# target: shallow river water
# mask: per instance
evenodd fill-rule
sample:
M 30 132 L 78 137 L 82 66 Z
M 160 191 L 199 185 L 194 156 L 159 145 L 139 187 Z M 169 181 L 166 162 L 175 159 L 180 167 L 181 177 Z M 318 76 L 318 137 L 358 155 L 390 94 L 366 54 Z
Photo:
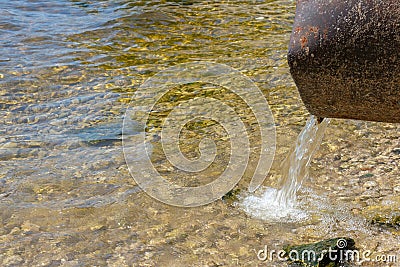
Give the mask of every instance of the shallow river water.
M 286 244 L 303 244 L 341 236 L 352 237 L 360 251 L 371 250 L 373 259 L 377 256 L 397 255 L 397 262 L 363 262 L 361 266 L 400 266 L 400 228 L 370 223 L 373 216 L 389 216 L 400 213 L 400 125 L 346 120 L 331 120 L 320 148 L 310 164 L 310 174 L 298 195 L 301 211 L 297 220 L 270 221 L 261 206 L 256 204 L 248 214 L 242 206 L 246 197 L 249 178 L 248 173 L 236 187 L 237 196 L 194 208 L 172 207 L 155 200 L 142 191 L 128 172 L 121 145 L 122 119 L 132 95 L 146 79 L 160 71 L 180 63 L 207 61 L 225 64 L 242 72 L 258 86 L 268 101 L 275 120 L 277 147 L 275 159 L 267 179 L 254 196 L 262 196 L 269 187 L 278 187 L 281 174 L 280 165 L 309 116 L 300 99 L 287 67 L 286 54 L 296 3 L 290 0 L 244 1 L 200 1 L 194 0 L 150 1 L 75 1 L 16 0 L 0 2 L 0 262 L 0 266 L 285 266 L 285 262 L 275 257 L 264 262 L 257 258 L 257 252 L 266 247 L 278 250 Z M 153 161 L 161 173 L 173 173 L 176 182 L 190 186 L 207 183 L 212 173 L 221 172 L 227 160 L 224 131 L 212 123 L 194 123 L 184 134 L 195 139 L 202 134 L 211 132 L 222 150 L 211 170 L 190 179 L 172 170 L 160 151 L 158 131 L 166 110 L 194 92 L 225 100 L 237 108 L 246 109 L 246 105 L 234 95 L 210 85 L 196 84 L 170 92 L 149 119 L 149 133 L 153 134 Z M 243 119 L 249 130 L 249 139 L 257 151 L 259 131 L 253 129 L 254 118 L 243 110 Z M 189 141 L 181 145 L 182 150 L 196 158 L 196 145 Z M 250 159 L 250 168 L 256 164 Z

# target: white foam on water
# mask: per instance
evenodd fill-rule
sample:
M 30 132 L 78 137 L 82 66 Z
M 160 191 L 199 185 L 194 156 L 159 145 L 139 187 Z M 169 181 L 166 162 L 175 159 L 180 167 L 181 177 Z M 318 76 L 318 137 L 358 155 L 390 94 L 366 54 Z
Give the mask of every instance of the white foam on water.
M 307 211 L 303 210 L 299 207 L 298 203 L 293 203 L 289 206 L 282 206 L 277 199 L 279 190 L 272 188 L 266 188 L 261 196 L 250 195 L 245 197 L 239 205 L 245 212 L 256 218 L 270 222 L 301 222 L 306 220 L 310 217 Z
M 277 199 L 277 194 L 280 190 L 268 187 L 262 187 L 258 195 L 251 194 L 243 195 L 241 200 L 238 204 L 239 207 L 252 217 L 273 224 L 289 223 L 301 224 L 315 233 L 317 232 L 323 234 L 328 233 L 340 235 L 344 232 L 350 233 L 353 235 L 360 235 L 369 236 L 374 234 L 374 230 L 369 227 L 368 221 L 362 216 L 357 216 L 350 211 L 356 207 L 352 203 L 332 201 L 328 196 L 328 193 L 321 192 L 317 192 L 310 188 L 301 188 L 295 203 L 290 203 L 289 207 L 281 205 Z
M 268 221 L 291 222 L 297 222 L 306 220 L 309 216 L 307 210 L 311 210 L 307 203 L 297 202 L 297 194 L 303 182 L 308 176 L 308 167 L 311 161 L 313 155 L 320 145 L 326 128 L 329 123 L 329 119 L 325 119 L 319 124 L 315 116 L 311 116 L 297 138 L 295 146 L 291 150 L 287 157 L 282 164 L 282 172 L 281 189 L 267 188 L 264 193 L 260 197 L 253 195 L 246 196 L 240 205 L 247 213 L 254 217 Z

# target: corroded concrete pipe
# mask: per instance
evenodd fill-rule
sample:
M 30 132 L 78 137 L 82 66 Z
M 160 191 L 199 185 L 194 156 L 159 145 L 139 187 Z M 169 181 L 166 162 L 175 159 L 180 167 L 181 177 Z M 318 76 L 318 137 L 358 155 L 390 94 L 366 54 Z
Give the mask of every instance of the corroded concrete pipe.
M 400 123 L 400 0 L 298 0 L 294 25 L 289 47 L 288 60 L 292 76 L 298 88 L 302 99 L 310 113 L 320 117 L 341 118 Z

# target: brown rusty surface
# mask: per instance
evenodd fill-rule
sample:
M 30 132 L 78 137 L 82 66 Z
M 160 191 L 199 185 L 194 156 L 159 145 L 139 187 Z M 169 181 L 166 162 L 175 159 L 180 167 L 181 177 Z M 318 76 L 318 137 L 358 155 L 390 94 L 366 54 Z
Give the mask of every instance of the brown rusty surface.
M 400 122 L 400 0 L 298 0 L 297 5 L 296 15 L 289 47 L 288 60 L 292 75 L 301 95 L 302 99 L 310 113 L 320 117 L 346 118 L 390 122 Z

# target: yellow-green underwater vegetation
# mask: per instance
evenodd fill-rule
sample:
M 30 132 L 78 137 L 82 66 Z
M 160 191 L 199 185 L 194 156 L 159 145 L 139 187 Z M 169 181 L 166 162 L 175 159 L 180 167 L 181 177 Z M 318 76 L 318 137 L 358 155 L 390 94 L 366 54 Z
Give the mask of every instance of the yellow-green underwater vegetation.
M 323 143 L 311 162 L 310 176 L 304 183 L 298 197 L 304 220 L 272 222 L 245 212 L 240 205 L 242 199 L 248 195 L 247 188 L 254 168 L 258 160 L 260 132 L 255 119 L 243 100 L 225 88 L 200 82 L 171 88 L 150 113 L 146 130 L 147 138 L 153 147 L 151 158 L 155 168 L 169 180 L 185 186 L 198 186 L 208 183 L 222 172 L 229 159 L 229 135 L 213 120 L 193 120 L 183 128 L 181 150 L 189 158 L 199 157 L 198 141 L 205 135 L 214 140 L 219 150 L 211 167 L 197 175 L 187 175 L 173 167 L 163 154 L 160 142 L 160 129 L 165 118 L 173 108 L 188 99 L 207 96 L 219 99 L 234 108 L 246 127 L 252 148 L 250 161 L 244 177 L 234 189 L 222 199 L 197 208 L 178 208 L 161 203 L 145 194 L 130 175 L 124 157 L 121 141 L 123 115 L 133 95 L 144 81 L 160 71 L 180 63 L 203 61 L 225 64 L 240 71 L 256 84 L 267 99 L 275 120 L 277 139 L 276 155 L 270 173 L 262 186 L 278 187 L 280 174 L 280 165 L 309 116 L 291 79 L 286 60 L 287 48 L 295 11 L 295 1 L 288 0 L 246 1 L 149 0 L 81 1 L 76 0 L 44 1 L 2 1 L 0 15 L 0 147 L 0 266 L 285 266 L 288 262 L 275 258 L 261 261 L 256 254 L 264 248 L 279 250 L 288 245 L 312 244 L 331 238 L 345 237 L 354 240 L 358 251 L 371 250 L 371 260 L 382 255 L 397 255 L 397 262 L 363 262 L 361 266 L 398 266 L 400 259 L 399 213 L 400 209 L 400 125 L 347 120 L 332 120 L 326 131 Z M 255 194 L 261 195 L 265 187 L 261 187 Z

